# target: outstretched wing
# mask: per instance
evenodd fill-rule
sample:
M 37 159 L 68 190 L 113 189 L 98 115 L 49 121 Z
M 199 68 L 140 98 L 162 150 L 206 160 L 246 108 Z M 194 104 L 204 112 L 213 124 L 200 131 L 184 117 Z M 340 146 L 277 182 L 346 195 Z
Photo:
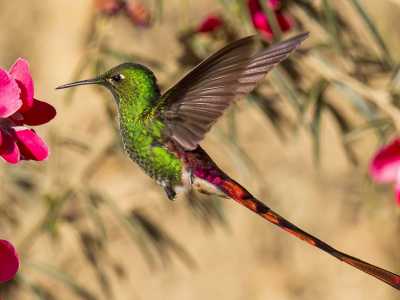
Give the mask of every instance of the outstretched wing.
M 247 37 L 234 42 L 220 50 L 202 62 L 192 70 L 175 85 L 165 92 L 160 98 L 151 112 L 151 114 L 161 119 L 165 125 L 164 134 L 169 136 L 186 150 L 194 150 L 214 123 L 222 116 L 225 111 L 234 106 L 236 102 L 244 98 L 249 92 L 253 90 L 259 81 L 280 62 L 289 56 L 288 55 L 299 47 L 300 43 L 308 37 L 309 33 L 305 33 L 288 40 L 275 44 L 254 55 L 257 39 L 253 36 Z

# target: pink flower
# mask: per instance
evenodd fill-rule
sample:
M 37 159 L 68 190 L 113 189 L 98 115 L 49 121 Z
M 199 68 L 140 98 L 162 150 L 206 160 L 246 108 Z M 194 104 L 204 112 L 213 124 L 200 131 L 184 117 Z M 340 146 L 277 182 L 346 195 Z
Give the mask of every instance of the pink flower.
M 0 239 L 0 282 L 3 281 L 7 281 L 13 278 L 17 272 L 19 268 L 20 264 L 20 260 L 18 254 L 12 244 L 5 240 Z
M 222 18 L 217 15 L 207 15 L 202 21 L 199 26 L 197 30 L 198 33 L 214 32 L 217 28 L 219 28 L 222 24 L 223 23 Z
M 34 126 L 43 124 L 48 122 L 56 116 L 56 110 L 51 105 L 33 98 L 34 92 L 34 87 L 32 78 L 29 71 L 29 66 L 28 62 L 22 59 L 18 59 L 9 72 L 0 69 L 0 155 L 6 162 L 15 164 L 22 160 L 35 160 L 40 161 L 44 160 L 48 157 L 50 152 L 47 145 L 34 131 L 23 126 L 24 125 Z
M 273 38 L 273 33 L 268 20 L 263 11 L 258 1 L 259 0 L 248 0 L 248 6 L 251 16 L 254 27 L 259 30 L 264 37 L 269 40 Z M 282 11 L 278 9 L 280 2 L 279 0 L 267 0 L 266 4 L 270 9 L 274 10 L 277 21 L 281 31 L 285 32 L 291 29 L 293 22 L 292 18 L 288 15 L 283 13 Z
M 150 19 L 151 19 L 149 10 L 140 2 L 136 1 L 133 1 L 126 5 L 125 10 L 126 14 L 133 25 L 140 27 L 148 27 L 150 23 Z
M 262 10 L 258 0 L 249 0 L 248 2 L 248 6 L 251 13 Z M 268 8 L 274 10 L 275 12 L 279 8 L 281 0 L 264 0 Z
M 386 183 L 393 182 L 395 183 L 394 188 L 397 203 L 400 207 L 400 139 L 396 137 L 390 144 L 385 147 L 382 147 L 375 155 L 373 159 L 370 164 L 368 172 L 372 179 L 380 183 Z
M 123 6 L 124 5 L 122 1 L 118 0 L 93 0 L 95 6 L 101 11 L 106 14 L 110 16 L 116 14 Z

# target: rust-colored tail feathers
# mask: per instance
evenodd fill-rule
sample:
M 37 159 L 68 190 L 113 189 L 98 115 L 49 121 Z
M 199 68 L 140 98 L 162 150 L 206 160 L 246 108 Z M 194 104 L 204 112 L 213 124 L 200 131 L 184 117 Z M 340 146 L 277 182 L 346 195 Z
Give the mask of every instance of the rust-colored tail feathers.
M 217 184 L 223 192 L 242 205 L 281 228 L 308 243 L 320 249 L 342 261 L 390 285 L 400 291 L 400 277 L 395 274 L 348 255 L 337 250 L 315 237 L 302 230 L 271 210 L 268 206 L 253 197 L 249 192 L 234 181 L 230 179 Z

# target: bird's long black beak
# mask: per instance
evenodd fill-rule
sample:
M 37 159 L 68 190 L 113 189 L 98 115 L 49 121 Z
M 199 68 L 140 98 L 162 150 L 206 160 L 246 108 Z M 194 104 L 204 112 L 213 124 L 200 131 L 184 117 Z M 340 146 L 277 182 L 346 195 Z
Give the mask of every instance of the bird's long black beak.
M 80 85 L 95 84 L 99 84 L 102 82 L 97 78 L 92 78 L 94 79 L 90 79 L 76 82 L 60 86 L 55 89 L 62 89 L 71 87 Z

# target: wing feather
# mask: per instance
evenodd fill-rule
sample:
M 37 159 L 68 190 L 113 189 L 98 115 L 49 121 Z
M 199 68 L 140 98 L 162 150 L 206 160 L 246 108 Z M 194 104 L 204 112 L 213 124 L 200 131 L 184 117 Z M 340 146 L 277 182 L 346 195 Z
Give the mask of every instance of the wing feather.
M 288 40 L 275 44 L 255 54 L 255 47 L 258 40 L 253 36 L 244 38 L 228 45 L 211 56 L 198 65 L 176 84 L 164 93 L 157 102 L 151 113 L 155 117 L 160 118 L 165 125 L 164 133 L 170 137 L 186 150 L 194 150 L 214 123 L 228 110 L 255 88 L 258 82 L 266 76 L 278 63 L 287 58 L 289 54 L 298 48 L 301 43 L 308 37 L 309 33 L 305 33 Z

